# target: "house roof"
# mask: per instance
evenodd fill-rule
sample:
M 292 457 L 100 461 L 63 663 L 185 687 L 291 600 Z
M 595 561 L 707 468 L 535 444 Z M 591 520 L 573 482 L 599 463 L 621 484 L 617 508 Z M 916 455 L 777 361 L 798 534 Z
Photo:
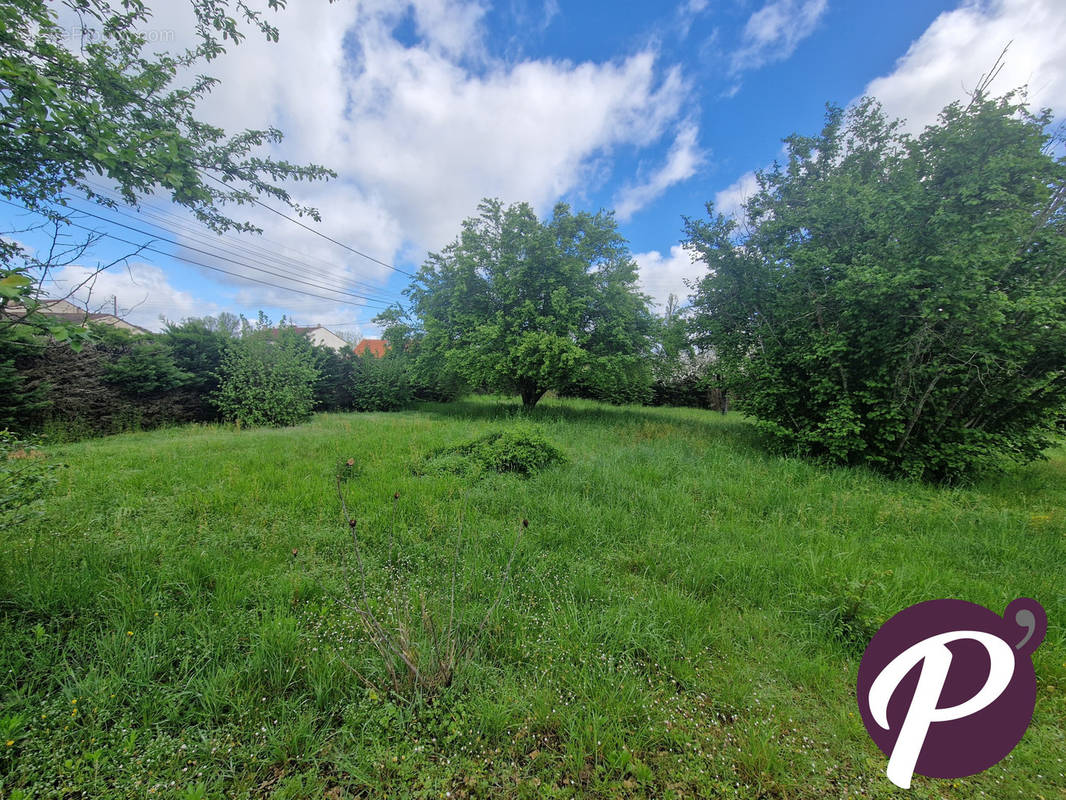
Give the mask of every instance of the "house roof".
M 65 300 L 43 301 L 37 312 L 46 315 L 50 318 L 81 325 L 91 322 L 105 324 L 124 329 L 132 333 L 145 335 L 152 333 L 148 329 L 138 326 L 110 313 L 89 312 Z M 25 314 L 25 308 L 21 306 L 11 306 L 6 310 L 13 315 L 20 315 Z
M 388 347 L 386 340 L 382 339 L 364 339 L 354 346 L 354 354 L 361 355 L 368 351 L 375 357 L 382 357 L 386 354 Z

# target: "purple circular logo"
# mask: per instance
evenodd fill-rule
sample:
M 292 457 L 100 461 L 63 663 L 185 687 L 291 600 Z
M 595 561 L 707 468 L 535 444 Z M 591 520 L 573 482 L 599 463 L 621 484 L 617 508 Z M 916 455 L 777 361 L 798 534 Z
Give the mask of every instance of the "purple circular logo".
M 1023 597 L 1010 603 L 1002 617 L 976 603 L 947 599 L 927 601 L 908 607 L 888 620 L 870 641 L 859 666 L 857 696 L 861 717 L 871 738 L 888 758 L 887 776 L 897 786 L 909 788 L 913 773 L 939 778 L 958 778 L 978 773 L 1003 759 L 1020 741 L 1030 723 L 1035 705 L 1036 681 L 1031 656 L 1046 635 L 1046 612 L 1037 601 Z

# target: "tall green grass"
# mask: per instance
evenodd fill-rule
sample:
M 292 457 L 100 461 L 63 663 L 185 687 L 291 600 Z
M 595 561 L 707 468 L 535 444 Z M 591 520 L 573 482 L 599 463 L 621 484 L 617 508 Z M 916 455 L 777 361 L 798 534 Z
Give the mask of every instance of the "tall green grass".
M 1016 596 L 1035 596 L 1049 612 L 1048 640 L 1035 652 L 1038 693 L 1033 725 L 1011 757 L 981 775 L 955 781 L 916 780 L 911 797 L 1057 797 L 1066 791 L 1066 641 L 1066 454 L 970 488 L 939 489 L 767 455 L 737 417 L 680 409 L 615 408 L 584 402 L 544 401 L 530 416 L 568 461 L 531 476 L 418 469 L 428 455 L 528 419 L 514 403 L 481 399 L 396 414 L 322 415 L 298 429 L 241 431 L 209 426 L 130 434 L 62 446 L 53 455 L 69 464 L 41 522 L 5 531 L 0 569 L 0 797 L 666 797 L 895 797 L 899 793 L 884 777 L 885 760 L 864 732 L 853 696 L 858 661 L 872 631 L 897 611 L 920 600 L 957 596 L 1000 611 Z M 354 674 L 380 668 L 357 616 L 340 602 L 350 597 L 351 546 L 332 482 L 336 463 L 356 459 L 348 500 L 360 526 L 371 594 L 387 601 L 398 571 L 433 603 L 446 602 L 455 537 L 461 523 L 466 537 L 457 602 L 461 625 L 476 624 L 492 601 L 520 519 L 529 518 L 502 605 L 451 686 L 432 696 L 401 700 L 370 690 Z M 391 572 L 385 565 L 396 492 L 394 534 L 403 556 Z

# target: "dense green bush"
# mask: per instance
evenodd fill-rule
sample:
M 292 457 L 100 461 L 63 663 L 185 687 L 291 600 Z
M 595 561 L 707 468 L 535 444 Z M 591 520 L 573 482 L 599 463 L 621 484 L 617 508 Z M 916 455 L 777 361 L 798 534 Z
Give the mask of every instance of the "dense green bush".
M 311 418 L 314 406 L 314 385 L 319 375 L 314 363 L 309 342 L 293 332 L 284 328 L 278 333 L 262 327 L 260 330 L 247 330 L 241 338 L 231 341 L 223 354 L 218 375 L 219 388 L 211 398 L 224 418 L 248 426 L 282 426 L 298 424 Z
M 24 373 L 25 366 L 35 354 L 43 349 L 44 343 L 15 329 L 0 333 L 0 428 L 19 430 L 25 430 L 29 428 L 33 416 L 39 413 L 47 404 L 47 397 L 43 388 L 30 386 Z
M 589 357 L 587 361 L 559 391 L 560 395 L 598 400 L 616 405 L 631 404 L 645 404 L 651 400 L 652 371 L 647 360 L 636 356 L 616 356 L 611 358 Z
M 347 411 L 353 408 L 352 386 L 353 382 L 353 362 L 354 356 L 350 350 L 338 351 L 326 346 L 316 345 L 313 349 L 313 360 L 319 375 L 314 385 L 314 400 L 316 409 L 324 411 Z
M 710 267 L 695 296 L 695 323 L 746 412 L 788 449 L 845 464 L 865 464 L 889 473 L 935 480 L 955 480 L 1013 459 L 1023 462 L 1038 458 L 1053 439 L 1056 419 L 1066 405 L 1066 293 L 1061 267 L 1066 259 L 1066 228 L 1062 200 L 1066 187 L 1066 161 L 1053 155 L 1050 114 L 1031 115 L 1012 95 L 994 100 L 977 93 L 968 105 L 952 104 L 917 138 L 905 134 L 869 99 L 849 110 L 831 109 L 819 137 L 790 136 L 787 162 L 758 175 L 760 189 L 748 203 L 745 230 L 712 211 L 710 221 L 686 220 L 688 244 Z
M 408 365 L 404 359 L 390 353 L 383 357 L 376 357 L 369 353 L 352 358 L 351 407 L 358 411 L 396 411 L 409 406 L 412 400 L 412 391 L 408 373 Z
M 175 363 L 172 354 L 165 344 L 153 338 L 143 337 L 128 344 L 104 369 L 104 379 L 129 395 L 141 397 L 172 391 L 188 384 L 195 379 L 193 375 L 178 368 Z
M 46 430 L 64 439 L 108 434 L 200 419 L 201 402 L 195 392 L 181 385 L 185 373 L 176 370 L 161 343 L 110 331 L 76 351 L 64 344 L 53 343 L 37 348 L 17 362 L 24 389 L 39 400 L 20 413 L 20 430 Z M 142 379 L 156 382 L 150 390 L 143 389 Z

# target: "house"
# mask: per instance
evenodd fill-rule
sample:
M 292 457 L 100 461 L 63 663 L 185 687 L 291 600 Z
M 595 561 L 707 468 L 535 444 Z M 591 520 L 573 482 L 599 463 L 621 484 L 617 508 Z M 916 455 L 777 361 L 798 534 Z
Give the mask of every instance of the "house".
M 90 312 L 65 300 L 56 300 L 52 301 L 43 301 L 36 312 L 56 320 L 85 325 L 91 322 L 109 325 L 129 332 L 135 335 L 143 335 L 150 334 L 149 330 L 125 321 L 114 313 L 102 313 Z M 9 314 L 17 316 L 25 313 L 24 308 L 16 306 L 6 310 Z
M 349 346 L 349 343 L 339 336 L 321 325 L 316 326 L 294 327 L 293 330 L 299 333 L 309 340 L 314 345 L 319 345 L 329 347 L 335 350 L 343 350 Z
M 368 352 L 375 357 L 380 358 L 384 356 L 388 349 L 388 344 L 386 340 L 382 339 L 367 339 L 363 338 L 354 348 L 354 353 L 359 356 L 363 355 L 364 353 Z

